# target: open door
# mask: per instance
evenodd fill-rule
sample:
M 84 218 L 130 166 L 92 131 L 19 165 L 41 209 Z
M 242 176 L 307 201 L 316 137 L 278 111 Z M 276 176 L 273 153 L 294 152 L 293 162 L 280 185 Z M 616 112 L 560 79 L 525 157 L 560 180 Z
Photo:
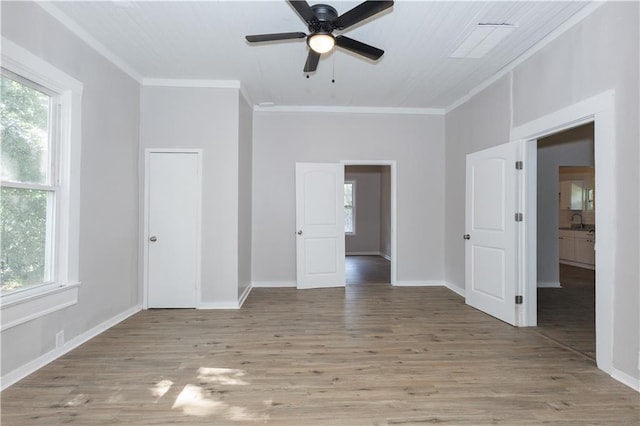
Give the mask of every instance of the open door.
M 328 287 L 340 287 L 345 285 L 344 261 L 345 253 L 344 220 L 344 172 L 342 164 L 296 163 L 296 170 L 297 281 L 297 288 L 302 289 Z
M 517 205 L 517 178 L 516 161 L 520 142 L 512 142 L 467 155 L 466 165 L 465 254 L 466 303 L 484 312 L 512 325 L 516 325 L 516 291 L 518 287 L 517 260 L 517 228 L 519 221 Z

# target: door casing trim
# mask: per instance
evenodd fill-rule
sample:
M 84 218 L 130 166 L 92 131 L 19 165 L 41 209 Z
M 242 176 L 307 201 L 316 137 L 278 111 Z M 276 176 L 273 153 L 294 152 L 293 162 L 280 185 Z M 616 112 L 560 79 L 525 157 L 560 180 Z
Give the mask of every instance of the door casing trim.
M 537 230 L 536 221 L 537 199 L 537 184 L 536 180 L 537 158 L 535 154 L 537 147 L 537 139 L 594 121 L 594 161 L 596 170 L 595 185 L 598 202 L 596 220 L 596 235 L 606 235 L 606 238 L 597 238 L 596 258 L 596 362 L 599 368 L 611 375 L 613 368 L 613 312 L 616 248 L 617 237 L 616 228 L 616 207 L 615 108 L 615 90 L 609 90 L 519 126 L 511 129 L 510 140 L 526 140 L 525 169 L 524 214 L 526 218 L 524 234 L 520 247 L 524 252 L 524 264 L 520 266 L 525 278 L 523 282 L 525 299 L 522 326 L 537 326 L 537 297 L 536 293 L 537 281 Z
M 386 166 L 390 167 L 391 190 L 390 199 L 391 204 L 390 219 L 391 225 L 390 236 L 391 244 L 390 263 L 391 275 L 390 279 L 392 287 L 398 285 L 397 268 L 397 185 L 397 164 L 396 160 L 341 160 L 340 163 L 344 166 L 353 165 Z

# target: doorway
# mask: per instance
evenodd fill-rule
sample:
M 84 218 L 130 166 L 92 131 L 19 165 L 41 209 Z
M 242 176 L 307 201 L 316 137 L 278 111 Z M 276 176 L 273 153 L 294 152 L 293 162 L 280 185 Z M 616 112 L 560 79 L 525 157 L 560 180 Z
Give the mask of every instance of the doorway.
M 345 285 L 395 284 L 395 260 L 393 255 L 395 244 L 394 221 L 395 215 L 394 162 L 365 162 L 350 161 L 344 162 L 345 200 Z
M 613 348 L 613 284 L 615 280 L 615 244 L 617 233 L 615 220 L 616 214 L 616 199 L 615 151 L 610 148 L 615 142 L 615 94 L 612 89 L 513 128 L 510 133 L 510 139 L 526 141 L 524 153 L 524 192 L 523 203 L 525 215 L 529 220 L 524 222 L 523 235 L 519 247 L 523 261 L 521 270 L 523 286 L 520 290 L 524 300 L 520 314 L 520 325 L 529 326 L 537 326 L 537 140 L 550 135 L 588 123 L 594 122 L 594 164 L 598 171 L 595 181 L 595 191 L 598 195 L 598 213 L 596 218 L 597 244 L 596 250 L 595 293 L 596 362 L 598 367 L 609 374 L 614 374 L 612 362 Z M 598 235 L 606 235 L 606 238 L 598 238 Z
M 595 361 L 595 220 L 594 185 L 595 181 L 594 142 L 594 124 L 592 122 L 537 139 L 537 305 L 538 331 L 543 335 Z

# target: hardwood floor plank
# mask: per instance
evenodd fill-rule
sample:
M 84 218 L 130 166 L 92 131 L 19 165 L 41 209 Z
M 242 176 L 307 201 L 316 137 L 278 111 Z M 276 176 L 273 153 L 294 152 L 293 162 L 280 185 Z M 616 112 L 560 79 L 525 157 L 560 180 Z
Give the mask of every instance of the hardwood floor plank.
M 240 311 L 179 310 L 144 310 L 2 392 L 2 425 L 103 424 L 152 425 L 183 424 L 364 425 L 485 424 L 640 424 L 637 393 L 607 376 L 582 355 L 558 345 L 531 329 L 516 329 L 465 305 L 462 298 L 444 288 L 428 287 L 395 288 L 385 284 L 349 286 L 345 289 L 300 290 L 292 289 L 254 289 Z
M 390 261 L 380 256 L 370 255 L 347 255 L 345 258 L 345 273 L 346 285 L 363 285 L 375 283 L 390 283 L 391 272 L 390 271 Z

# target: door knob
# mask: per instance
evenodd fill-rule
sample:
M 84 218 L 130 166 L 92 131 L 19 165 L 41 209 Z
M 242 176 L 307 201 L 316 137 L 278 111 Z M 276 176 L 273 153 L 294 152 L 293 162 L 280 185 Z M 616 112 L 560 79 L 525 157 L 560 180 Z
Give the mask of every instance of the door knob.
M 157 241 L 157 237 L 156 236 L 152 236 L 148 239 L 152 242 L 153 242 Z
M 298 235 L 302 235 L 303 233 L 303 231 L 302 230 L 298 230 L 297 233 Z
M 470 240 L 470 236 L 469 234 L 465 234 L 463 237 L 463 239 L 468 240 Z

